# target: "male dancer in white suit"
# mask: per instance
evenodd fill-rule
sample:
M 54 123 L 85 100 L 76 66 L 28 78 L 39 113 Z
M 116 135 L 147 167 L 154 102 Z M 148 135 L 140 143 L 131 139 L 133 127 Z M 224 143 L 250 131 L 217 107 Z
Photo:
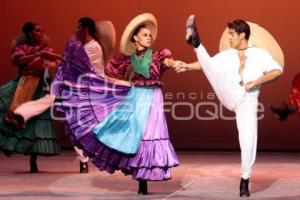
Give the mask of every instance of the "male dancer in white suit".
M 227 108 L 236 113 L 236 119 L 239 136 L 239 140 L 241 151 L 241 171 L 240 196 L 251 196 L 248 188 L 249 180 L 255 160 L 257 145 L 257 116 L 258 98 L 260 91 L 260 86 L 277 78 L 282 74 L 282 68 L 272 57 L 266 50 L 252 46 L 248 40 L 250 36 L 250 26 L 244 20 L 238 20 L 228 23 L 228 31 L 231 48 L 221 52 L 212 57 L 207 52 L 202 44 L 196 28 L 195 18 L 192 14 L 187 21 L 186 27 L 187 31 L 186 38 L 187 42 L 194 47 L 199 62 L 183 65 L 176 70 L 179 72 L 190 70 L 197 70 L 202 69 L 213 88 L 221 103 Z

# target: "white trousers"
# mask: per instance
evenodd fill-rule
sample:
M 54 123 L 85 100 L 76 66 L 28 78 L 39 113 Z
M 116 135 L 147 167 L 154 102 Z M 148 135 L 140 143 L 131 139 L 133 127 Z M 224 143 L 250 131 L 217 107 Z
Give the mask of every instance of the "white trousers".
M 232 111 L 236 112 L 236 120 L 239 136 L 239 140 L 241 152 L 241 177 L 245 179 L 249 178 L 251 174 L 255 160 L 256 156 L 257 142 L 257 111 L 258 103 L 257 96 L 251 94 L 246 92 L 245 88 L 236 83 L 228 81 L 226 76 L 222 70 L 218 65 L 217 67 L 218 62 L 211 58 L 205 49 L 201 44 L 196 50 L 197 57 L 203 71 L 208 80 L 213 88 L 221 103 L 227 108 Z
M 38 115 L 42 113 L 54 105 L 55 97 L 56 96 L 48 94 L 43 97 L 39 99 L 33 101 L 29 101 L 22 104 L 15 109 L 14 112 L 23 116 L 24 120 L 27 121 L 31 118 Z M 74 149 L 77 155 L 78 155 L 78 159 L 82 162 L 87 162 L 89 159 L 89 157 L 85 157 L 82 150 L 75 146 L 74 145 Z
M 241 152 L 241 178 L 247 179 L 250 177 L 254 164 L 256 156 L 257 144 L 257 112 L 258 102 L 257 97 L 246 94 L 245 99 L 237 106 L 235 111 L 236 115 L 236 120 L 238 131 L 239 137 L 239 141 Z

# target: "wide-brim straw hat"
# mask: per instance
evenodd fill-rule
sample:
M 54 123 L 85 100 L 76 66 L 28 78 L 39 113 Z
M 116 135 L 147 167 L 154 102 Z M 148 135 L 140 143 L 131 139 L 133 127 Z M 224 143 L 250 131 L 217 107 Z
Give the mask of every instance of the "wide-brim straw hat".
M 284 65 L 284 55 L 282 50 L 277 42 L 273 36 L 266 30 L 262 27 L 256 24 L 251 22 L 246 22 L 248 23 L 250 27 L 250 31 L 251 31 L 249 40 L 253 45 L 253 46 L 261 48 L 267 50 L 272 56 L 280 65 L 283 69 Z M 221 51 L 225 50 L 230 48 L 230 45 L 228 37 L 228 26 L 223 33 L 220 40 L 219 49 Z
M 152 38 L 152 42 L 154 42 L 156 38 L 157 34 L 157 21 L 153 14 L 149 13 L 145 13 L 140 15 L 139 15 L 132 19 L 123 32 L 120 43 L 120 53 L 127 56 L 132 55 L 136 51 L 134 43 L 131 40 L 135 31 L 139 26 L 143 25 L 151 31 Z
M 97 24 L 96 25 L 98 41 L 100 44 L 102 48 L 103 52 L 104 63 L 106 64 L 113 56 L 114 54 L 114 49 L 116 42 L 116 34 L 114 26 L 111 21 L 99 21 L 95 23 Z

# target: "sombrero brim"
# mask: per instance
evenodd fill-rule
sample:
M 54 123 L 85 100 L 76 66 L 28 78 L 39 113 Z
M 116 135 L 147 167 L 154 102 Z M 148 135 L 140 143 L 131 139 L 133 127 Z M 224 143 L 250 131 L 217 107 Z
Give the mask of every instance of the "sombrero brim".
M 257 47 L 262 48 L 268 51 L 272 56 L 280 65 L 283 69 L 284 65 L 284 55 L 282 50 L 277 42 L 271 34 L 266 30 L 260 26 L 256 24 L 251 22 L 246 22 L 249 24 L 251 32 L 249 40 L 253 45 L 253 46 Z M 228 28 L 226 28 L 221 37 L 219 46 L 219 50 L 222 51 L 230 48 L 230 45 L 228 37 Z
M 104 63 L 107 64 L 107 63 L 112 57 L 114 53 L 114 49 L 116 41 L 116 34 L 115 29 L 111 21 L 100 21 L 96 23 L 97 32 L 98 40 L 103 50 Z
M 131 55 L 135 52 L 135 48 L 134 44 L 131 40 L 132 37 L 134 32 L 139 26 L 144 25 L 151 31 L 153 42 L 155 41 L 157 34 L 157 21 L 154 16 L 150 13 L 145 13 L 137 16 L 133 19 L 130 22 L 126 27 L 122 35 L 120 43 L 120 53 L 124 55 Z

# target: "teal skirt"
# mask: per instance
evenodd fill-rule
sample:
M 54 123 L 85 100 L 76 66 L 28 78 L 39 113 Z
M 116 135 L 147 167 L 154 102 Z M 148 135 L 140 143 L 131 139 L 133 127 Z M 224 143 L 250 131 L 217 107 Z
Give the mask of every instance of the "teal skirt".
M 14 127 L 5 123 L 3 119 L 8 110 L 18 84 L 19 76 L 13 80 L 9 81 L 7 84 L 0 86 L 0 149 L 7 155 L 18 153 L 23 154 L 32 154 L 48 156 L 57 155 L 60 151 L 60 147 L 57 135 L 55 129 L 53 121 L 50 114 L 50 109 L 41 114 L 29 120 L 25 129 L 17 129 Z M 42 78 L 33 99 L 38 99 L 44 95 L 43 90 L 44 84 Z

